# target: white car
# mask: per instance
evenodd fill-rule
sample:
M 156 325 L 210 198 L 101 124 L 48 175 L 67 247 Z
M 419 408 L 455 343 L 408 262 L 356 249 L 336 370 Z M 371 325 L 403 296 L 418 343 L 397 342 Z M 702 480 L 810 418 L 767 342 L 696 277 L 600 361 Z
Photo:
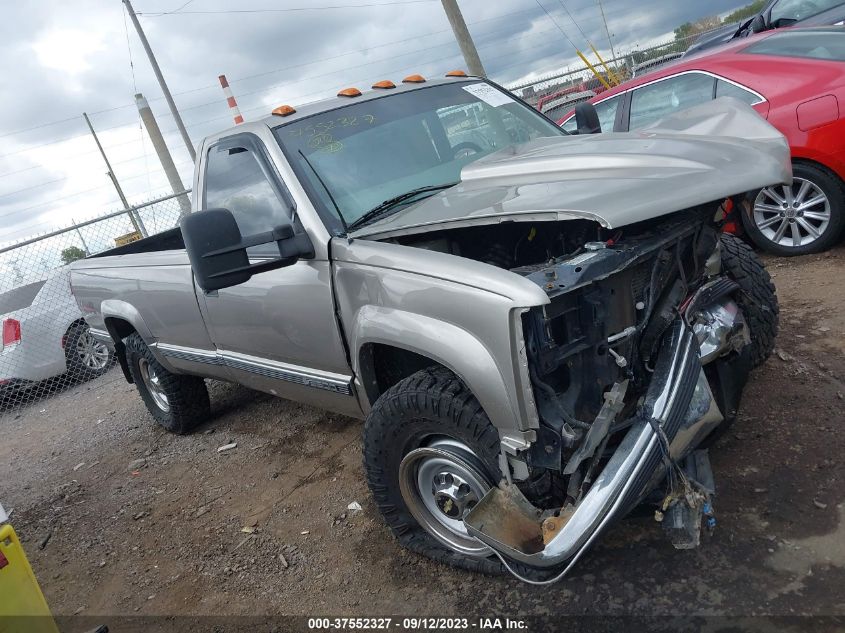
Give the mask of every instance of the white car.
M 2 326 L 2 338 L 0 342 L 0 392 L 6 394 L 28 388 L 41 381 L 67 373 L 70 379 L 88 379 L 104 374 L 111 367 L 111 353 L 105 345 L 95 341 L 70 290 L 68 269 L 64 267 L 53 272 L 47 279 L 21 286 L 0 294 L 0 322 Z

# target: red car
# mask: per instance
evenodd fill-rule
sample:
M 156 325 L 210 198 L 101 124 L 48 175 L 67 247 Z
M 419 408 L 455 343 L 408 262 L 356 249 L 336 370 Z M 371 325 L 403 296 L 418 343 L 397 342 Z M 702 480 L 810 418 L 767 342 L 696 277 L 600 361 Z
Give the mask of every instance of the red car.
M 795 255 L 821 251 L 833 245 L 840 237 L 845 226 L 845 29 L 838 27 L 777 30 L 750 37 L 712 51 L 693 56 L 622 84 L 590 100 L 595 105 L 603 131 L 627 132 L 642 128 L 675 111 L 723 96 L 735 97 L 748 103 L 787 137 L 792 153 L 794 180 L 792 186 L 773 186 L 754 193 L 748 211 L 741 214 L 743 227 L 750 238 L 763 249 L 780 255 Z M 575 120 L 573 111 L 558 122 L 566 131 L 575 132 Z

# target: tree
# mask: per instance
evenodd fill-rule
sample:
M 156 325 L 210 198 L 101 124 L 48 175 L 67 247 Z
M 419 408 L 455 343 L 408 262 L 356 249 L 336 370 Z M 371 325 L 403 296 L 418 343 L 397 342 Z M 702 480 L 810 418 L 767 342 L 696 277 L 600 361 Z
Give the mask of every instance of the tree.
M 675 41 L 684 41 L 694 36 L 720 27 L 723 23 L 718 16 L 714 15 L 701 18 L 693 22 L 687 22 L 674 29 Z
M 61 251 L 61 258 L 64 264 L 69 264 L 74 261 L 85 258 L 87 256 L 86 252 L 82 249 L 76 246 L 69 246 Z
M 760 13 L 766 5 L 766 0 L 755 0 L 754 2 L 733 12 L 725 17 L 723 21 L 724 24 L 730 24 L 742 21 Z

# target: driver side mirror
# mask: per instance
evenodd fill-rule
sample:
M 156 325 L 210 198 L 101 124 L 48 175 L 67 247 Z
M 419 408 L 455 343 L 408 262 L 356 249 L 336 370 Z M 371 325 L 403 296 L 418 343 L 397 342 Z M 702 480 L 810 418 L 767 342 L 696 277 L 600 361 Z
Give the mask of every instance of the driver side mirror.
M 597 112 L 595 106 L 588 102 L 581 102 L 575 108 L 575 116 L 577 131 L 577 135 L 594 134 L 598 134 L 602 131 L 599 117 Z
M 766 23 L 764 16 L 758 13 L 752 20 L 749 26 L 749 30 L 754 34 L 762 32 L 768 29 Z
M 782 28 L 794 25 L 798 20 L 794 18 L 783 17 L 776 20 L 772 23 L 772 27 L 777 29 L 778 28 Z
M 197 284 L 206 292 L 234 286 L 246 282 L 255 274 L 291 265 L 301 258 L 314 258 L 313 246 L 306 234 L 295 234 L 292 223 L 283 224 L 267 232 L 251 236 L 243 237 L 233 214 L 228 209 L 213 209 L 187 214 L 180 222 L 181 232 Z M 278 246 L 279 256 L 254 264 L 250 264 L 247 248 L 273 242 Z

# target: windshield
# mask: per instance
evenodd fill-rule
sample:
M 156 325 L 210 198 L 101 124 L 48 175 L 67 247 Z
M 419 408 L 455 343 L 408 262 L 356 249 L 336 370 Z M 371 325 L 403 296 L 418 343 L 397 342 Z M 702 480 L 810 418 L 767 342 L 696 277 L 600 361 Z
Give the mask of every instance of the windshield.
M 801 21 L 807 19 L 825 11 L 843 4 L 842 0 L 781 0 L 772 7 L 770 18 L 770 23 L 774 24 L 781 19 Z
M 420 188 L 448 185 L 459 181 L 462 167 L 494 151 L 543 136 L 558 136 L 563 134 L 554 123 L 497 88 L 484 82 L 457 82 L 401 93 L 387 93 L 384 98 L 361 101 L 275 128 L 276 136 L 299 177 L 304 180 L 317 204 L 322 206 L 324 219 L 341 215 L 343 223 L 331 222 L 339 229 L 352 224 L 384 202 Z M 427 190 L 400 202 L 407 205 L 437 192 Z
M 816 29 L 808 30 L 787 30 L 758 41 L 741 52 L 745 54 L 753 54 L 816 59 L 830 61 L 845 61 L 845 32 L 840 30 Z

